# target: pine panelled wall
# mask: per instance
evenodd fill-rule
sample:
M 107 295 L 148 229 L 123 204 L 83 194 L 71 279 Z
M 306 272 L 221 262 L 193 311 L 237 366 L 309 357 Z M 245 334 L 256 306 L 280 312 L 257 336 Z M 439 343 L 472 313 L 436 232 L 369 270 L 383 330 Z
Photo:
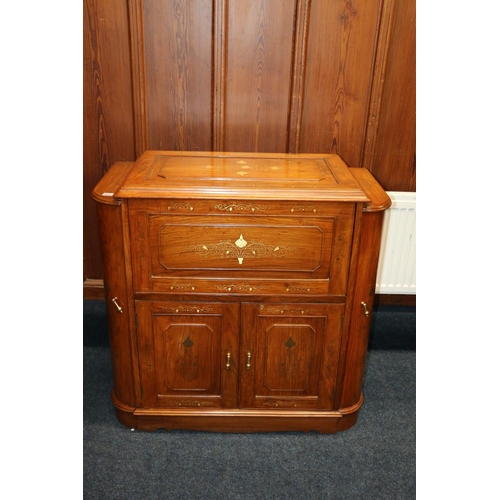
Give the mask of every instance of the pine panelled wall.
M 84 0 L 83 52 L 84 100 L 83 146 L 84 200 L 84 298 L 103 298 L 102 265 L 98 238 L 96 208 L 90 193 L 105 172 L 117 161 L 133 161 L 146 149 L 162 150 L 339 154 L 350 167 L 367 167 L 386 191 L 416 191 L 415 148 L 415 0 Z

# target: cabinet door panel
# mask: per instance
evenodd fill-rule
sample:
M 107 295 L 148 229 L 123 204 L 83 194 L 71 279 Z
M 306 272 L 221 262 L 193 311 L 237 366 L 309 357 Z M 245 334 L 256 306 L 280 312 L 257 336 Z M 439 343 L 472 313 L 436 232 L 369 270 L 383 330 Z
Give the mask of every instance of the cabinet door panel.
M 138 319 L 138 335 L 143 402 L 144 407 L 200 407 L 215 408 L 236 406 L 238 334 L 238 306 L 234 304 L 188 303 L 177 303 L 136 301 Z
M 247 408 L 331 409 L 339 354 L 341 329 L 344 304 L 325 305 L 321 304 L 242 304 L 242 320 L 245 327 L 242 332 L 242 337 L 240 365 L 245 367 L 241 370 L 240 407 Z
M 269 324 L 265 333 L 264 350 L 261 361 L 263 370 L 258 372 L 257 377 L 259 381 L 259 386 L 263 386 L 269 394 L 277 394 L 305 395 L 310 391 L 317 392 L 319 366 L 314 366 L 314 361 L 321 353 L 316 352 L 320 346 L 315 340 L 317 331 L 323 325 L 317 325 L 319 318 L 311 318 L 309 324 L 300 325 L 288 323 L 277 323 Z

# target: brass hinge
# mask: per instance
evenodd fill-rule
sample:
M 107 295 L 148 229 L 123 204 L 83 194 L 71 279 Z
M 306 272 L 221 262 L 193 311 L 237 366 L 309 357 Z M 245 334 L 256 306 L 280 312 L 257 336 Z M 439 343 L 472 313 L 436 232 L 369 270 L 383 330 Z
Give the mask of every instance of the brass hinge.
M 138 328 L 138 316 L 136 312 L 135 314 L 135 321 L 136 331 Z

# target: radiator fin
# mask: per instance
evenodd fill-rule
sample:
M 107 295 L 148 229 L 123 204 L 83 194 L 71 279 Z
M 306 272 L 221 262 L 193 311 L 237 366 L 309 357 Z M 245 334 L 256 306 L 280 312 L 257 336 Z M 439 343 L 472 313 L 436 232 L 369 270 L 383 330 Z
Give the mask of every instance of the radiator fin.
M 383 294 L 416 294 L 416 192 L 387 192 L 392 201 L 391 207 L 385 211 L 380 255 L 377 274 L 376 293 Z

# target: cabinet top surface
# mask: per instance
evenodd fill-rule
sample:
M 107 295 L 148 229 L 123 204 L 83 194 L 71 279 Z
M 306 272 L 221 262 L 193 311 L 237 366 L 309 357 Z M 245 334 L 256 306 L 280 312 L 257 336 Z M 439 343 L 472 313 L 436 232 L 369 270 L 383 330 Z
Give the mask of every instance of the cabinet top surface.
M 138 158 L 130 172 L 115 195 L 115 198 L 210 198 L 281 199 L 291 199 L 366 202 L 370 200 L 339 155 L 255 153 L 226 153 L 171 151 L 147 151 Z

